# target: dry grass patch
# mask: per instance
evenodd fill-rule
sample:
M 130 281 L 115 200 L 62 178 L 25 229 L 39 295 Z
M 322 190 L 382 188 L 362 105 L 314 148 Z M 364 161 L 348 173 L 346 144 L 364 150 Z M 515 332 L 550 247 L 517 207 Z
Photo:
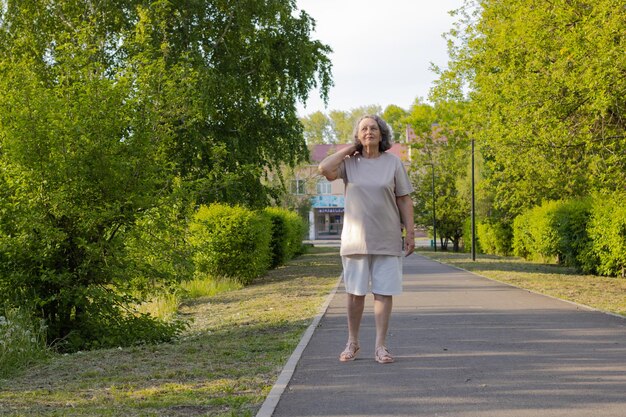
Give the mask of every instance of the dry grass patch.
M 187 416 L 198 415 L 221 416 L 251 416 L 256 413 L 301 336 L 337 282 L 341 267 L 338 250 L 333 248 L 313 248 L 310 252 L 271 272 L 248 287 L 238 290 L 186 301 L 179 313 L 192 321 L 188 332 L 176 343 L 120 349 L 102 350 L 55 357 L 45 364 L 34 367 L 16 377 L 0 382 L 0 415 L 54 416 L 59 415 L 86 416 Z
M 469 254 L 445 252 L 420 251 L 419 253 L 433 259 L 477 273 L 486 277 L 544 294 L 585 305 L 604 311 L 626 316 L 626 279 L 605 277 L 579 274 L 574 269 L 557 265 L 531 262 L 515 257 L 502 257 L 490 255 L 479 255 L 474 263 Z

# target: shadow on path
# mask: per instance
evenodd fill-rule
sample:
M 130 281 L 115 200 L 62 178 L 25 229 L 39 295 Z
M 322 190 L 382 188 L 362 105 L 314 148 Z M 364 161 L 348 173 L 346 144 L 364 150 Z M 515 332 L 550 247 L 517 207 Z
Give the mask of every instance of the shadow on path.
M 373 361 L 375 332 L 371 296 L 368 296 L 361 332 L 361 351 L 355 362 L 341 363 L 336 358 L 347 340 L 343 288 L 338 291 L 303 354 L 294 374 L 275 411 L 274 416 L 468 416 L 503 417 L 511 416 L 624 417 L 626 408 L 626 320 L 586 309 L 499 283 L 414 255 L 405 260 L 405 292 L 395 299 L 388 345 L 397 358 L 395 364 L 381 365 Z

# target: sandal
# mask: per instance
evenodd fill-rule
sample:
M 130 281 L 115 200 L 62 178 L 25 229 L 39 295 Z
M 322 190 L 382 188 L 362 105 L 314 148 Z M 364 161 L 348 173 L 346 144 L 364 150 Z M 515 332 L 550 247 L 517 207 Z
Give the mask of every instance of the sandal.
M 394 357 L 393 357 L 385 346 L 379 346 L 375 351 L 375 360 L 379 363 L 383 364 L 392 363 L 395 361 Z
M 356 359 L 356 356 L 360 348 L 357 342 L 348 342 L 344 351 L 340 354 L 339 359 L 339 360 L 343 362 L 352 361 Z

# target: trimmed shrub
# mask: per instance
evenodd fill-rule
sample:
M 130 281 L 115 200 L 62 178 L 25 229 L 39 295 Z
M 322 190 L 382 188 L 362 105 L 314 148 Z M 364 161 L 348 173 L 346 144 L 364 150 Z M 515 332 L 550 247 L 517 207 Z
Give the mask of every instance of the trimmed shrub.
M 610 197 L 598 195 L 594 199 L 587 231 L 590 239 L 587 249 L 579 256 L 584 270 L 590 272 L 594 270 L 601 275 L 612 276 L 626 276 L 626 204 L 626 194 L 615 194 Z
M 563 202 L 557 201 L 549 201 L 541 205 L 533 208 L 522 214 L 515 219 L 513 229 L 513 247 L 515 255 L 534 260 L 549 261 L 557 259 L 558 257 L 559 236 L 557 228 L 557 210 Z
M 461 247 L 463 252 L 467 253 L 471 253 L 472 238 L 471 227 L 471 217 L 465 220 L 463 227 L 463 234 Z M 476 228 L 476 253 L 485 253 L 482 248 L 480 242 L 479 238 L 478 233 L 479 222 L 477 221 L 475 226 Z
M 555 225 L 558 238 L 556 250 L 559 262 L 564 265 L 574 267 L 579 270 L 583 270 L 580 259 L 580 254 L 584 252 L 590 242 L 587 230 L 587 226 L 590 218 L 592 205 L 590 199 L 581 199 L 577 200 L 571 200 L 562 202 L 556 209 L 555 214 Z
M 300 217 L 295 213 L 281 208 L 271 207 L 265 209 L 264 212 L 270 219 L 272 223 L 272 236 L 270 245 L 271 249 L 271 267 L 273 268 L 283 264 L 302 252 L 302 240 L 304 229 L 304 223 Z
M 194 254 L 195 274 L 230 277 L 238 280 L 243 284 L 248 284 L 255 278 L 265 273 L 268 269 L 271 261 L 270 247 L 272 223 L 269 217 L 260 213 L 238 206 L 233 207 L 223 204 L 214 204 L 210 206 L 201 206 L 194 216 L 190 226 L 190 242 L 194 248 Z
M 508 256 L 511 252 L 511 230 L 509 226 L 503 223 L 496 222 L 492 223 L 488 222 L 476 222 L 476 229 L 477 251 L 478 252 L 503 256 Z M 469 236 L 469 242 L 471 242 L 471 233 Z
M 266 208 L 264 212 L 272 222 L 272 230 L 270 245 L 271 258 L 270 267 L 274 268 L 285 263 L 289 259 L 287 233 L 288 226 L 285 211 L 279 208 Z
M 305 221 L 295 212 L 287 211 L 286 218 L 288 225 L 287 229 L 288 233 L 287 237 L 289 258 L 290 259 L 303 253 L 304 251 L 304 247 L 302 242 L 307 229 Z
M 528 258 L 533 252 L 533 238 L 530 232 L 531 229 L 530 224 L 531 214 L 529 210 L 515 217 L 513 224 L 513 241 L 512 239 L 513 255 Z

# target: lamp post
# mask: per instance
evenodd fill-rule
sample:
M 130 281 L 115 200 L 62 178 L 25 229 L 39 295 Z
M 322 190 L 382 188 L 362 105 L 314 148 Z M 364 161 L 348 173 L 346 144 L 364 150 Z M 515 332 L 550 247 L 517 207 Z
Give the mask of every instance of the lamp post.
M 434 252 L 437 252 L 436 229 L 436 217 L 435 200 L 436 202 L 435 193 L 435 178 L 434 163 L 430 162 L 432 163 L 427 163 L 424 165 L 430 165 L 432 170 L 432 211 L 433 233 L 433 242 Z
M 474 140 L 472 137 L 471 144 L 471 206 L 471 253 L 472 261 L 476 261 L 476 250 L 475 227 L 475 180 L 474 167 L 475 163 L 474 152 Z

